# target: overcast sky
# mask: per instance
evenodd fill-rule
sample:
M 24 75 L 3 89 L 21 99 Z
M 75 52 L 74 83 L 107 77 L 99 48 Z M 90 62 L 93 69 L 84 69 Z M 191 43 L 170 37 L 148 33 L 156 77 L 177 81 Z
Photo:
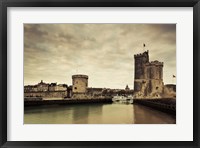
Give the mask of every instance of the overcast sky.
M 176 83 L 176 80 L 171 77 L 176 74 L 176 25 L 168 24 L 91 24 L 24 24 L 24 79 L 25 85 L 30 84 L 36 84 L 42 80 L 48 83 L 54 82 L 63 83 L 70 85 L 72 84 L 72 75 L 77 74 L 85 74 L 89 76 L 88 83 L 90 87 L 123 88 L 128 84 L 131 89 L 133 88 L 134 74 L 134 54 L 136 54 L 149 50 L 150 61 L 157 60 L 164 63 L 163 72 L 164 83 L 167 84 L 172 83 Z M 143 42 L 147 46 L 143 50 Z

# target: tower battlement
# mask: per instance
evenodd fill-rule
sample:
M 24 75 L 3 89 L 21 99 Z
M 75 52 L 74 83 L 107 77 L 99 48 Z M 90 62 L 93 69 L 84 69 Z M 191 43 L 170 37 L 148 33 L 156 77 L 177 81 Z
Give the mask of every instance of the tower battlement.
M 152 61 L 148 63 L 146 63 L 146 66 L 154 66 L 152 65 L 159 66 L 163 66 L 164 63 L 162 62 L 160 62 L 156 60 L 157 61 Z
M 142 53 L 136 54 L 135 53 L 134 58 L 143 57 L 144 55 L 148 55 L 149 50 L 148 52 L 148 50 Z
M 75 75 L 72 75 L 72 79 L 77 78 L 83 78 L 88 79 L 88 76 L 86 75 L 79 74 Z

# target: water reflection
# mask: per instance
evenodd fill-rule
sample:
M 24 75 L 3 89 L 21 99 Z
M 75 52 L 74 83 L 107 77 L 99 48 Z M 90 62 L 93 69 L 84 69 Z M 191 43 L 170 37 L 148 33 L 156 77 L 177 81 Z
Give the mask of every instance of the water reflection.
M 163 123 L 175 123 L 175 117 L 170 116 L 170 115 L 141 106 L 137 105 L 127 104 L 116 104 L 112 103 L 114 104 L 92 104 L 66 105 L 44 106 L 29 107 L 25 107 L 24 114 L 24 123 L 27 124 L 131 124 L 136 123 L 134 124 Z
M 175 116 L 164 113 L 150 108 L 145 106 L 138 105 L 134 105 L 133 110 L 134 108 L 134 123 L 137 124 L 174 124 L 176 123 Z
M 72 123 L 79 124 L 85 124 L 92 123 L 92 121 L 96 121 L 98 124 L 98 121 L 97 120 L 101 117 L 97 116 L 102 114 L 102 109 L 103 105 L 101 104 L 92 104 L 90 105 L 85 105 L 87 106 L 82 105 L 78 107 L 74 108 L 72 113 L 73 119 Z

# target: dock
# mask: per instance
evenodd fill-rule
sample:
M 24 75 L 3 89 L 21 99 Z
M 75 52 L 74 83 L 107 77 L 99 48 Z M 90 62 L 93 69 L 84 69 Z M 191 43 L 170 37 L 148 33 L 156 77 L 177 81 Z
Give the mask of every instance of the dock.
M 138 104 L 153 108 L 154 109 L 167 113 L 169 113 L 175 115 L 176 115 L 176 99 L 170 98 L 160 98 L 158 99 L 134 99 L 133 102 L 134 104 Z
M 33 99 L 30 100 L 30 99 L 25 98 L 24 102 L 24 106 L 31 106 L 46 105 L 56 105 L 54 104 L 60 105 L 75 104 L 93 103 L 112 103 L 112 98 L 98 99 L 66 99 L 50 100 L 46 100 L 41 98 Z

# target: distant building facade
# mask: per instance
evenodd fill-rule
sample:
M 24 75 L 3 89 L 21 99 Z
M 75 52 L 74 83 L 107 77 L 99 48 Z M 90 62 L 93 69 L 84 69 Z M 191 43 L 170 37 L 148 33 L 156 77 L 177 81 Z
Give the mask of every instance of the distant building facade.
M 58 84 L 57 86 L 57 83 L 44 83 L 43 80 L 40 80 L 42 81 L 35 85 L 28 85 L 24 86 L 24 97 L 34 97 L 51 98 L 63 98 L 67 96 L 67 90 L 68 86 L 65 84 Z
M 67 89 L 67 85 L 65 84 L 58 84 L 57 86 L 57 83 L 53 83 L 49 84 L 49 91 L 66 91 Z
M 87 88 L 87 94 L 91 96 L 96 96 L 94 97 L 98 96 L 102 96 L 103 94 L 103 90 L 105 89 L 101 88 L 95 88 L 89 87 L 91 88 Z
M 36 92 L 37 90 L 37 85 L 28 85 L 24 86 L 24 92 Z
M 38 83 L 37 87 L 37 91 L 42 91 L 40 92 L 47 91 L 49 90 L 49 84 L 43 82 L 43 81 L 42 79 L 40 83 Z
M 57 86 L 57 83 L 49 83 L 51 84 L 47 83 L 44 83 L 42 79 L 41 82 L 37 83 L 39 84 L 33 85 L 25 85 L 24 88 L 24 92 L 40 92 L 55 91 L 67 91 L 67 85 L 65 84 L 58 84 Z
M 126 84 L 125 91 L 129 91 L 130 89 L 128 85 L 127 86 Z

